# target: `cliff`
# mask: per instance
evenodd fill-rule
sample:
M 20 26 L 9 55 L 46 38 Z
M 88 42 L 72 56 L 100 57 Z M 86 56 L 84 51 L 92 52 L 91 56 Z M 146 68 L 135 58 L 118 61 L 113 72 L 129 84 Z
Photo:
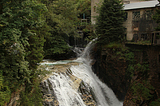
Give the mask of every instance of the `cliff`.
M 126 62 L 120 54 L 116 54 L 120 51 L 121 51 L 121 47 L 120 45 L 114 46 L 114 45 L 110 47 L 108 46 L 103 48 L 101 51 L 97 50 L 95 54 L 94 58 L 96 61 L 94 65 L 93 64 L 93 69 L 95 73 L 99 76 L 99 78 L 111 88 L 117 96 L 119 100 L 124 100 L 124 98 L 126 94 L 127 89 L 129 80 L 125 74 L 126 74 Z
M 102 47 L 101 48 L 103 49 L 98 49 L 96 48 L 94 49 L 95 53 L 93 57 L 96 60 L 92 67 L 94 71 L 104 83 L 106 83 L 114 92 L 119 100 L 124 101 L 124 106 L 160 106 L 159 98 L 160 94 L 160 70 L 159 72 L 160 64 L 160 53 L 159 46 L 154 46 L 134 45 L 128 45 L 114 44 L 110 44 Z

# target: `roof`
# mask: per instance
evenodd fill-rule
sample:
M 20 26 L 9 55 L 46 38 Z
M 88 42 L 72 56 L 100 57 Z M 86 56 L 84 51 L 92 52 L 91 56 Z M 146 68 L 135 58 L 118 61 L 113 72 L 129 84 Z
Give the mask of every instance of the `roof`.
M 158 3 L 159 4 L 160 3 L 156 0 L 153 1 L 147 1 L 134 3 L 128 4 L 124 4 L 124 10 L 130 10 L 135 9 L 148 8 L 156 7 Z

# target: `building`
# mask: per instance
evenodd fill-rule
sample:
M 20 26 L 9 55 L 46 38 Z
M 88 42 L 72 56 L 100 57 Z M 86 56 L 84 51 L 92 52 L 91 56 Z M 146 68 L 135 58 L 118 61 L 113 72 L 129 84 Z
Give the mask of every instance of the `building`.
M 94 24 L 96 23 L 96 18 L 94 17 L 98 15 L 97 10 L 98 4 L 100 4 L 101 0 L 91 0 L 91 23 Z
M 152 18 L 153 15 L 155 11 L 156 6 L 160 3 L 157 1 L 146 1 L 144 2 L 132 3 L 128 4 L 124 4 L 124 9 L 126 13 L 126 21 L 124 22 L 124 26 L 126 29 L 126 36 L 127 40 L 128 40 L 132 41 L 131 40 L 136 42 L 137 41 L 148 40 L 152 39 L 152 43 L 153 42 L 157 43 L 154 41 L 153 41 L 155 37 L 154 37 L 155 35 L 154 30 L 155 32 L 155 28 L 157 25 L 153 19 Z
M 126 19 L 123 25 L 126 29 L 126 38 L 127 40 L 136 42 L 139 41 L 150 40 L 152 44 L 160 44 L 160 41 L 158 37 L 156 36 L 160 35 L 158 31 L 157 33 L 155 30 L 155 28 L 157 25 L 153 19 L 152 18 L 153 15 L 159 3 L 157 0 L 151 1 L 145 1 L 131 0 L 129 1 L 123 1 L 124 3 L 124 9 L 126 13 Z M 98 15 L 98 13 L 96 13 L 96 6 L 98 6 L 99 0 L 92 0 L 91 5 L 91 15 L 92 19 L 91 20 L 93 25 L 96 22 L 94 16 Z M 95 4 L 96 2 L 97 4 Z
M 104 0 L 91 0 L 91 20 L 92 24 L 95 24 L 96 19 L 95 21 L 95 16 L 97 16 L 98 15 L 97 10 L 97 9 L 103 1 Z M 142 2 L 142 0 L 123 0 L 123 3 L 126 4 L 134 3 L 138 2 Z M 146 0 L 148 1 L 150 0 Z

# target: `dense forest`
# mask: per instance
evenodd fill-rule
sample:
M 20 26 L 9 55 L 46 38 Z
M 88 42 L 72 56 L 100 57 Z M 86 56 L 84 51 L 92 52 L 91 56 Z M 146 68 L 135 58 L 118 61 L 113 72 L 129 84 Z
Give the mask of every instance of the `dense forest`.
M 0 3 L 0 106 L 7 105 L 11 98 L 11 95 L 16 92 L 20 92 L 20 97 L 19 104 L 25 106 L 38 105 L 38 106 L 42 105 L 42 99 L 39 87 L 39 82 L 40 80 L 38 76 L 43 73 L 39 70 L 37 70 L 37 63 L 41 62 L 43 58 L 48 57 L 60 56 L 62 54 L 66 54 L 70 51 L 70 47 L 68 44 L 68 40 L 70 36 L 77 36 L 77 27 L 80 23 L 84 13 L 88 18 L 90 15 L 90 0 L 1 0 Z

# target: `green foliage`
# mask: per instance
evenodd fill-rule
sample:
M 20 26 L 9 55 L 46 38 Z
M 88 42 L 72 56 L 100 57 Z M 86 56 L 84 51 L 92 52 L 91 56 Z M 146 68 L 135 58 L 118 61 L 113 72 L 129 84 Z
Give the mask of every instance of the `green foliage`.
M 52 56 L 58 54 L 62 54 L 69 50 L 69 46 L 67 44 L 68 37 L 75 34 L 76 29 L 75 25 L 74 25 L 78 18 L 77 17 L 78 13 L 77 9 L 78 5 L 76 1 L 70 0 L 56 0 L 52 1 L 49 1 L 49 3 L 45 2 L 43 3 L 46 3 L 48 9 L 48 13 L 46 15 L 47 19 L 46 22 L 50 30 L 48 30 L 48 33 L 50 34 L 45 35 L 46 42 L 45 43 L 44 48 L 45 56 Z
M 125 43 L 127 44 L 131 44 L 144 45 L 151 45 L 151 40 L 140 41 L 134 42 L 134 40 L 130 42 L 129 41 Z
M 138 97 L 137 100 L 149 100 L 153 95 L 150 94 L 150 90 L 151 90 L 155 89 L 147 82 L 149 81 L 143 81 L 143 83 L 138 83 L 135 81 L 132 85 L 131 89 L 133 90 L 133 95 Z
M 96 33 L 98 34 L 99 38 L 99 42 L 101 45 L 111 43 L 109 42 L 113 42 L 122 41 L 124 36 L 124 31 L 125 33 L 124 29 L 123 24 L 124 19 L 123 18 L 125 14 L 123 10 L 122 11 L 123 5 L 122 7 L 121 1 L 117 0 L 104 0 L 104 2 L 103 2 L 99 11 L 99 16 L 97 17 L 96 26 Z
M 122 49 L 122 44 L 113 42 L 108 43 L 110 44 L 104 45 L 103 44 L 103 48 L 117 48 Z
M 160 98 L 158 99 L 157 100 L 150 103 L 149 106 L 160 106 Z
M 134 53 L 132 52 L 127 52 L 125 55 L 127 61 L 130 61 L 132 65 L 134 62 Z
M 44 36 L 48 34 L 44 31 L 47 31 L 47 27 L 45 24 L 45 26 L 38 28 L 32 31 L 32 32 L 36 33 L 34 35 L 29 37 L 29 44 L 31 44 L 27 47 L 26 51 L 28 51 L 27 58 L 26 58 L 29 63 L 30 70 L 31 69 L 36 69 L 37 67 L 37 63 L 41 62 L 44 57 L 44 53 L 43 49 L 45 40 L 44 37 Z
M 128 75 L 130 75 L 131 79 L 134 75 L 134 65 L 128 65 L 127 70 Z
M 93 25 L 87 24 L 89 25 L 85 25 L 87 26 L 83 29 L 83 33 L 86 37 L 85 36 L 85 40 L 90 41 L 96 38 L 97 38 L 97 36 L 95 32 L 95 27 Z
M 91 1 L 89 0 L 76 0 L 77 2 L 78 7 L 77 8 L 79 14 L 78 18 L 82 19 L 83 18 L 83 14 L 85 14 L 85 18 L 86 18 L 90 17 L 91 13 Z M 91 20 L 86 20 L 89 21 Z
M 4 86 L 2 87 L 1 85 L 0 94 L 0 105 L 2 106 L 7 102 L 9 102 L 10 98 L 11 92 L 8 86 Z
M 38 86 L 35 82 L 36 77 L 40 74 L 37 70 L 37 64 L 47 55 L 52 55 L 63 54 L 69 51 L 69 47 L 67 44 L 68 37 L 75 35 L 76 31 L 76 27 L 75 23 L 79 22 L 78 15 L 83 13 L 90 14 L 90 7 L 84 8 L 82 4 L 89 6 L 90 0 L 85 1 L 85 0 L 81 1 L 77 0 L 13 0 L 1 0 L 0 3 L 0 63 L 0 71 L 1 69 L 0 78 L 0 105 L 4 105 L 5 103 L 9 102 L 10 95 L 18 90 L 20 86 L 25 86 L 25 91 L 22 90 L 20 103 L 25 106 L 41 105 L 41 95 Z
M 0 106 L 2 106 L 7 102 L 9 102 L 10 98 L 11 91 L 10 90 L 7 85 L 6 87 L 3 83 L 2 71 L 0 71 Z
M 53 28 L 51 29 L 55 32 L 59 33 L 63 33 L 67 35 L 72 32 L 75 31 L 74 21 L 75 23 L 77 20 L 78 11 L 77 10 L 77 2 L 72 0 L 55 0 L 53 1 L 49 4 L 47 8 L 48 8 L 49 12 L 48 10 L 47 21 L 48 21 L 47 24 Z
M 43 106 L 42 101 L 43 98 L 41 92 L 39 85 L 39 81 L 35 81 L 37 80 L 33 81 L 33 83 L 30 88 L 32 88 L 30 92 L 24 91 L 26 92 L 21 92 L 20 97 L 21 98 L 20 101 L 20 105 L 23 106 Z
M 136 64 L 135 68 L 135 72 L 136 71 L 143 74 L 144 74 L 145 72 L 146 74 L 149 69 L 148 64 L 138 64 L 140 63 Z
M 51 37 L 53 36 L 51 36 L 46 38 L 47 43 L 46 41 L 45 46 L 45 50 L 46 48 L 45 52 L 46 57 L 48 55 L 61 54 L 66 52 L 69 48 L 69 47 L 65 41 L 62 36 L 58 35 L 56 36 Z
M 39 50 L 39 46 L 43 46 L 44 41 L 42 40 L 40 35 L 34 36 L 37 34 L 39 34 L 37 30 L 43 26 L 45 17 L 41 15 L 46 12 L 47 8 L 42 4 L 35 0 L 22 0 L 24 1 L 19 0 L 15 1 L 3 0 L 0 3 L 2 7 L 1 9 L 0 18 L 1 19 L 0 24 L 0 67 L 1 73 L 0 80 L 0 105 L 1 105 L 9 101 L 11 93 L 16 92 L 17 89 L 21 86 L 32 84 L 32 80 L 33 76 L 30 74 L 33 74 L 32 69 L 34 69 L 35 68 L 31 66 L 32 62 L 28 60 L 27 61 L 28 55 L 33 56 L 37 58 L 29 58 L 33 60 L 32 61 L 36 62 L 42 60 L 43 56 Z M 38 48 L 39 54 L 36 53 L 36 55 L 32 52 L 36 51 L 34 50 Z M 42 44 L 37 44 L 39 43 L 35 40 L 43 41 Z M 35 33 L 31 30 L 36 30 Z M 29 42 L 32 40 L 34 42 Z M 33 45 L 34 43 L 37 43 L 33 46 Z M 41 49 L 42 51 L 42 47 L 40 47 Z

